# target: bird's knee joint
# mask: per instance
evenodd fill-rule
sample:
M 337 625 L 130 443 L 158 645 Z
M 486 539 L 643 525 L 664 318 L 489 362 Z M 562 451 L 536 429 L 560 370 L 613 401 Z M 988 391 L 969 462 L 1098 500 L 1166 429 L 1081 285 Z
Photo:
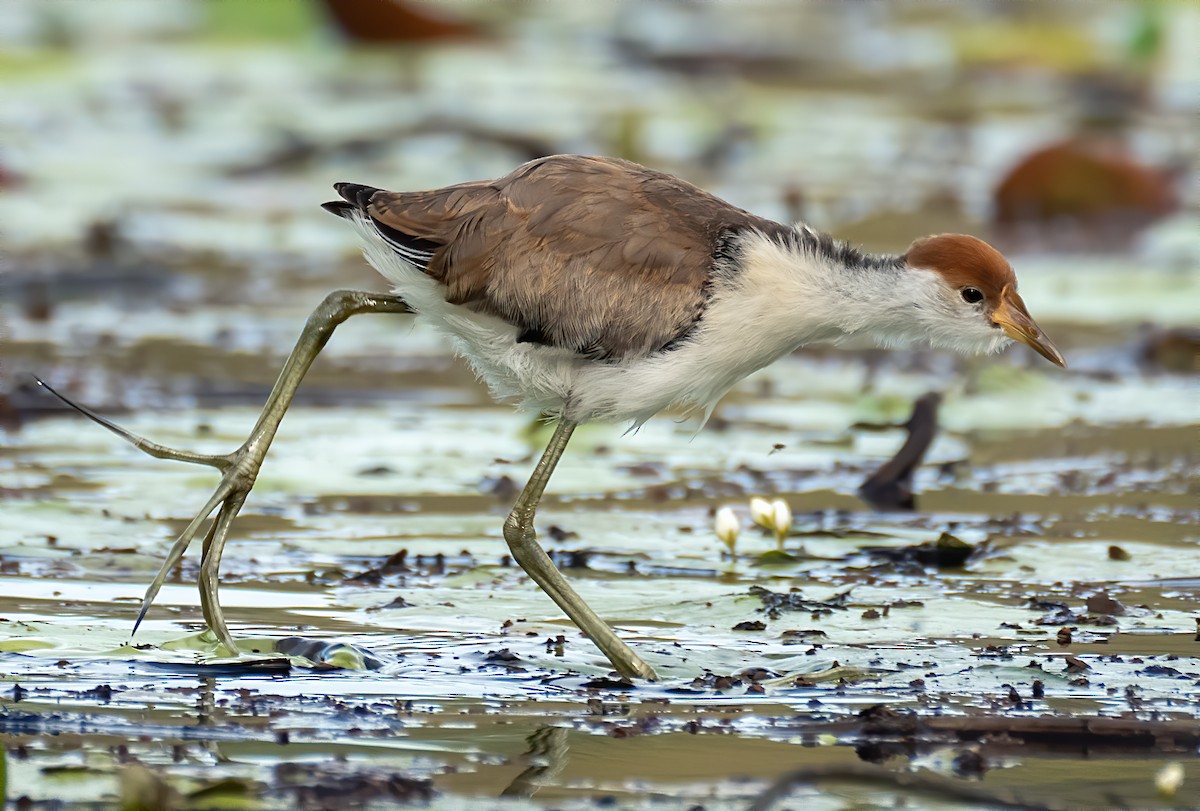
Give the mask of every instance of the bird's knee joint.
M 514 514 L 510 514 L 506 519 L 503 526 L 503 536 L 510 545 L 520 538 L 521 532 L 521 525 L 519 519 Z
M 226 473 L 227 479 L 233 480 L 237 486 L 248 492 L 253 486 L 256 481 L 258 473 L 261 468 L 261 461 L 254 453 L 242 451 Z
M 306 325 L 308 329 L 330 329 L 334 326 L 344 321 L 358 310 L 361 305 L 363 296 L 362 292 L 342 289 L 334 291 L 326 295 L 322 302 L 310 316 Z
M 503 535 L 510 548 L 516 549 L 534 539 L 535 534 L 532 524 L 532 520 L 524 517 L 514 512 L 510 514 L 504 522 Z
M 321 306 L 336 310 L 345 309 L 357 303 L 362 297 L 362 293 L 358 291 L 346 289 L 334 290 L 325 296 Z

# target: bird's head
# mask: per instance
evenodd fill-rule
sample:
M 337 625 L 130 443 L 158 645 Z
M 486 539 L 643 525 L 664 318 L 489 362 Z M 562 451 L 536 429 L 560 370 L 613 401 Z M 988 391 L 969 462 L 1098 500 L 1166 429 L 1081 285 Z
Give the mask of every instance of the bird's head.
M 937 281 L 934 306 L 929 316 L 937 321 L 936 328 L 946 342 L 977 351 L 989 351 L 1005 344 L 1011 339 L 1024 343 L 1055 364 L 1065 366 L 1063 357 L 1034 321 L 1017 291 L 1017 280 L 1012 268 L 1002 254 L 982 240 L 967 235 L 943 234 L 917 239 L 903 256 L 908 268 L 932 273 Z

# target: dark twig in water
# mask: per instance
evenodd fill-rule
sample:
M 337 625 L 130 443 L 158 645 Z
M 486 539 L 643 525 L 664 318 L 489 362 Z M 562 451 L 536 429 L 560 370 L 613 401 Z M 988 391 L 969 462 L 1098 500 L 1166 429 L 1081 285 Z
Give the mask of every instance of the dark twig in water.
M 858 493 L 861 498 L 877 510 L 915 510 L 913 479 L 916 468 L 920 465 L 937 432 L 937 414 L 941 398 L 939 394 L 930 392 L 916 400 L 912 414 L 905 426 L 909 433 L 908 439 L 892 459 L 882 466 L 859 487 Z

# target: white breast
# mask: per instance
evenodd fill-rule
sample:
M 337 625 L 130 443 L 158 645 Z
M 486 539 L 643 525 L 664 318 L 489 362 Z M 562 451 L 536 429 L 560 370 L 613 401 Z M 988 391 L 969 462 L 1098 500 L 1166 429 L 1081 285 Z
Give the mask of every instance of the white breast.
M 589 368 L 579 372 L 574 405 L 581 413 L 598 420 L 630 420 L 638 425 L 669 406 L 676 405 L 698 409 L 706 419 L 718 400 L 741 380 L 803 344 L 835 339 L 843 334 L 818 315 L 823 311 L 821 284 L 811 281 L 829 271 L 815 258 L 786 251 L 765 237 L 752 237 L 743 243 L 742 263 L 728 274 L 719 276 L 710 301 L 689 340 L 677 348 L 615 369 Z M 803 310 L 794 303 L 807 300 L 815 306 Z
M 425 322 L 447 335 L 497 399 L 516 400 L 527 409 L 563 415 L 577 421 L 631 421 L 638 425 L 671 405 L 698 408 L 706 417 L 719 398 L 743 378 L 803 344 L 841 338 L 846 330 L 823 317 L 844 293 L 831 288 L 827 281 L 838 271 L 819 258 L 786 250 L 763 236 L 747 239 L 740 265 L 718 279 L 699 325 L 682 345 L 646 358 L 624 361 L 585 360 L 568 350 L 517 341 L 519 329 L 505 321 L 445 302 L 443 286 L 397 255 L 367 224 L 359 222 L 358 229 L 363 238 L 367 260 L 394 284 L 394 292 L 404 298 Z

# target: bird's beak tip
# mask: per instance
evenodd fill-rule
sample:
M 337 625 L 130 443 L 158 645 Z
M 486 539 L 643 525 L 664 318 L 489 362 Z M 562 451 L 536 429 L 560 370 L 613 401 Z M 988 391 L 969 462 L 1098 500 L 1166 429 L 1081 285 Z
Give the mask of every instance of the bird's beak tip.
M 1015 340 L 1026 345 L 1051 362 L 1062 368 L 1067 368 L 1067 363 L 1061 353 L 1047 337 L 1030 321 L 1030 327 L 1019 324 L 1001 323 L 1002 327 L 1009 336 Z
M 1026 345 L 1059 367 L 1066 368 L 1067 364 L 1065 359 L 1032 318 L 1020 298 L 1015 292 L 1003 299 L 993 315 L 994 323 L 1001 327 L 1009 337 Z
M 1055 347 L 1052 354 L 1044 354 L 1053 363 L 1061 368 L 1067 368 L 1067 363 L 1065 359 Z

